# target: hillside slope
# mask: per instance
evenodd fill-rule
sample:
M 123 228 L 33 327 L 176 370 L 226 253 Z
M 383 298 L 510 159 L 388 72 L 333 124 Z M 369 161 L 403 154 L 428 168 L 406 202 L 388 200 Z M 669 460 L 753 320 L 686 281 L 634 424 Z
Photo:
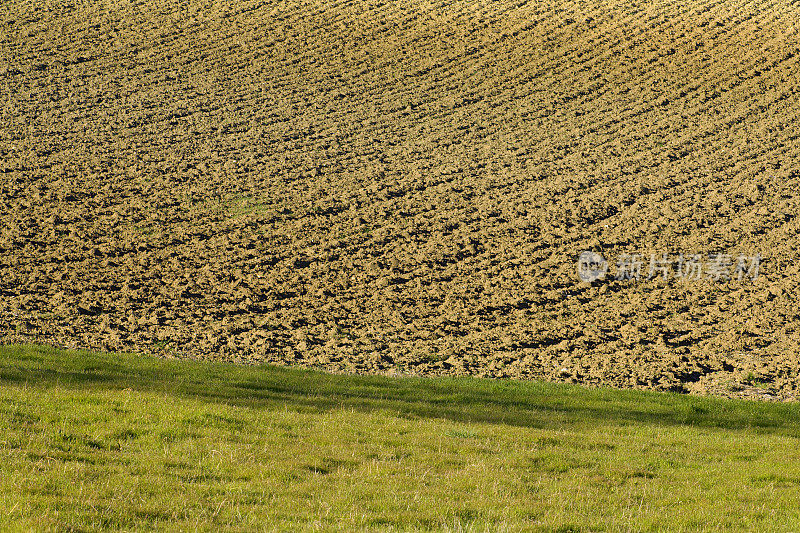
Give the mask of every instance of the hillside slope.
M 11 0 L 0 14 L 0 173 L 0 335 L 5 341 L 31 339 L 68 346 L 315 366 L 337 371 L 493 375 L 667 390 L 794 397 L 798 372 L 798 132 L 798 8 L 787 2 L 525 2 L 202 2 L 165 0 L 156 9 L 146 3 L 30 3 Z M 762 255 L 756 279 L 614 279 L 614 260 L 624 254 L 679 254 Z M 602 253 L 612 264 L 608 277 L 589 285 L 577 278 L 576 259 L 587 248 Z

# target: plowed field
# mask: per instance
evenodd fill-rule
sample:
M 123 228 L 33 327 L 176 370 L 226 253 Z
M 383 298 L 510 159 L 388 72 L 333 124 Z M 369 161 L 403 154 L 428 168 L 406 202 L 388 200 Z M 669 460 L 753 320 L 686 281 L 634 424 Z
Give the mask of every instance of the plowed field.
M 770 398 L 795 398 L 800 364 L 798 231 L 800 74 L 800 7 L 786 1 L 612 1 L 298 2 L 291 1 L 35 2 L 9 0 L 0 14 L 0 340 L 226 360 L 313 366 L 339 372 L 483 375 Z M 759 276 L 740 279 L 614 278 L 614 259 L 624 254 L 761 256 Z M 582 250 L 595 250 L 611 262 L 609 277 L 589 284 L 578 279 L 575 263 Z

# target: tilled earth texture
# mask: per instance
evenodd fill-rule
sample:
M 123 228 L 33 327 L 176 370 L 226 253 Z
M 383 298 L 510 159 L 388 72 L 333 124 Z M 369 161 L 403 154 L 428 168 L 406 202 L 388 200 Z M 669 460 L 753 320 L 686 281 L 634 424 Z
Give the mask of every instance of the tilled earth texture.
M 800 7 L 788 1 L 565 1 L 299 2 L 289 1 L 36 2 L 8 0 L 0 11 L 0 341 L 140 352 L 166 356 L 310 366 L 338 372 L 492 376 L 787 400 L 797 397 L 800 348 L 798 236 L 800 71 Z M 578 257 L 586 249 L 608 260 L 606 276 L 587 283 L 578 276 Z

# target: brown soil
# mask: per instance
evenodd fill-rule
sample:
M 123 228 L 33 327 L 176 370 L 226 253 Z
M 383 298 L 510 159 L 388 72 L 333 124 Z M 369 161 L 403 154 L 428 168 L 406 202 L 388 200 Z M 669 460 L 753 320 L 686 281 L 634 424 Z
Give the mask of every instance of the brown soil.
M 498 376 L 781 399 L 796 397 L 800 354 L 798 231 L 800 62 L 797 7 L 788 2 L 468 1 L 369 5 L 360 1 L 305 3 L 252 0 L 224 3 L 176 2 L 53 3 L 10 0 L 0 12 L 0 341 L 35 340 L 58 345 L 226 360 L 315 366 L 334 371 Z M 728 282 L 668 279 L 580 282 L 574 262 L 586 248 L 612 259 L 622 253 L 762 254 L 759 278 Z

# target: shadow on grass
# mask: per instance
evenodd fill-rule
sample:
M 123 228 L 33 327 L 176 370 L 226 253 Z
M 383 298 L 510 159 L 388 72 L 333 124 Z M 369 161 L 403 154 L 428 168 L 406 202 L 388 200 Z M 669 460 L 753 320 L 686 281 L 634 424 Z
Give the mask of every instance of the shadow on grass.
M 709 428 L 742 429 L 800 437 L 800 406 L 793 404 L 773 404 L 695 397 L 676 394 L 584 388 L 570 385 L 472 378 L 390 378 L 378 376 L 349 376 L 267 365 L 253 366 L 191 361 L 173 361 L 127 354 L 106 354 L 81 351 L 69 351 L 30 345 L 0 346 L 0 386 L 59 387 L 78 390 L 114 390 L 131 389 L 246 407 L 267 408 L 275 407 L 314 411 L 344 408 L 365 411 L 382 410 L 411 418 L 440 418 L 463 422 L 481 422 L 540 428 L 562 428 L 600 424 L 692 425 Z

